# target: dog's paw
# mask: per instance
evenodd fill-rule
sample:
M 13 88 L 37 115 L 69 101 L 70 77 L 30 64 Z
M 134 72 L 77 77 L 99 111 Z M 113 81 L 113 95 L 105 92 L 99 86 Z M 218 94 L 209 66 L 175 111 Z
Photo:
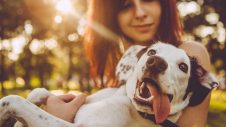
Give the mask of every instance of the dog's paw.
M 1 127 L 4 123 L 4 122 L 7 118 L 6 114 L 5 116 L 6 112 L 6 108 L 5 110 L 6 103 L 4 102 L 3 101 L 3 100 L 0 100 L 0 125 Z M 3 99 L 4 99 L 4 98 L 3 97 Z
M 33 103 L 37 105 L 40 105 L 45 103 L 48 97 L 54 95 L 48 91 L 44 88 L 37 88 L 33 90 L 32 90 L 30 94 L 28 95 L 27 100 L 28 100 Z
M 15 113 L 12 107 L 14 107 L 12 106 L 16 104 L 12 102 L 18 102 L 21 98 L 21 97 L 14 95 L 9 95 L 11 96 L 7 96 L 1 99 L 0 102 L 0 125 L 1 127 L 4 123 L 10 116 L 15 114 Z

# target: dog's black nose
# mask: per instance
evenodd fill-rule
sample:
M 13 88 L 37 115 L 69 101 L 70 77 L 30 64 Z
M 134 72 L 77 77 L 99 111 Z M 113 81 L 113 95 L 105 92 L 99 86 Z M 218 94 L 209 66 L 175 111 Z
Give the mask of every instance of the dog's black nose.
M 146 65 L 150 72 L 157 74 L 163 72 L 167 69 L 168 65 L 165 60 L 160 57 L 156 56 L 150 56 L 147 61 L 146 64 Z

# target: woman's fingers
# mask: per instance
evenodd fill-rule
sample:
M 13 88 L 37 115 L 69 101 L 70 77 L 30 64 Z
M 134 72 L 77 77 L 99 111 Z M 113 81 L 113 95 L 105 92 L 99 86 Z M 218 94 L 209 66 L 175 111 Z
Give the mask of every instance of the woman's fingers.
M 72 101 L 75 97 L 76 99 L 76 96 L 72 94 L 65 94 L 63 95 L 59 95 L 58 98 L 63 101 L 66 102 L 66 103 Z
M 85 101 L 86 99 L 86 95 L 84 94 L 80 94 L 76 95 L 76 97 L 68 103 L 72 104 L 72 106 L 80 107 Z
M 77 112 L 81 105 L 85 102 L 86 98 L 87 97 L 83 94 L 74 95 L 72 94 L 64 94 L 66 95 L 54 96 L 50 96 L 47 100 L 46 106 L 44 108 L 46 111 L 55 116 L 70 122 L 73 122 L 75 116 Z
M 86 95 L 85 95 L 81 93 L 81 94 L 74 95 L 72 94 L 59 95 L 58 98 L 63 101 L 67 103 L 73 103 L 77 105 L 78 103 L 80 105 L 84 103 L 86 98 Z

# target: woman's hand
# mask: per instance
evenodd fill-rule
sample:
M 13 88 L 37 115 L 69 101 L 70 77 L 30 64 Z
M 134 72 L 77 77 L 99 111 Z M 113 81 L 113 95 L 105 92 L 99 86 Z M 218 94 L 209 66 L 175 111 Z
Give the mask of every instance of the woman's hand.
M 81 105 L 85 102 L 86 96 L 83 94 L 74 95 L 70 94 L 64 94 L 66 95 L 54 96 L 50 96 L 47 100 L 46 105 L 47 106 L 43 108 L 49 113 L 57 117 L 69 122 L 73 122 L 75 116 L 77 112 Z

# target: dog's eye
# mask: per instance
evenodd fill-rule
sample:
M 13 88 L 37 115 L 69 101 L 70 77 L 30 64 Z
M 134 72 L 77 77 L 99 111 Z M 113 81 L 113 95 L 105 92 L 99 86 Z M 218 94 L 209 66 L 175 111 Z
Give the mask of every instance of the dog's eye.
M 147 54 L 149 55 L 147 56 L 155 55 L 156 54 L 156 50 L 150 49 L 152 50 L 149 50 Z
M 187 73 L 188 72 L 188 68 L 187 64 L 183 63 L 180 63 L 179 65 L 179 69 L 185 73 Z

